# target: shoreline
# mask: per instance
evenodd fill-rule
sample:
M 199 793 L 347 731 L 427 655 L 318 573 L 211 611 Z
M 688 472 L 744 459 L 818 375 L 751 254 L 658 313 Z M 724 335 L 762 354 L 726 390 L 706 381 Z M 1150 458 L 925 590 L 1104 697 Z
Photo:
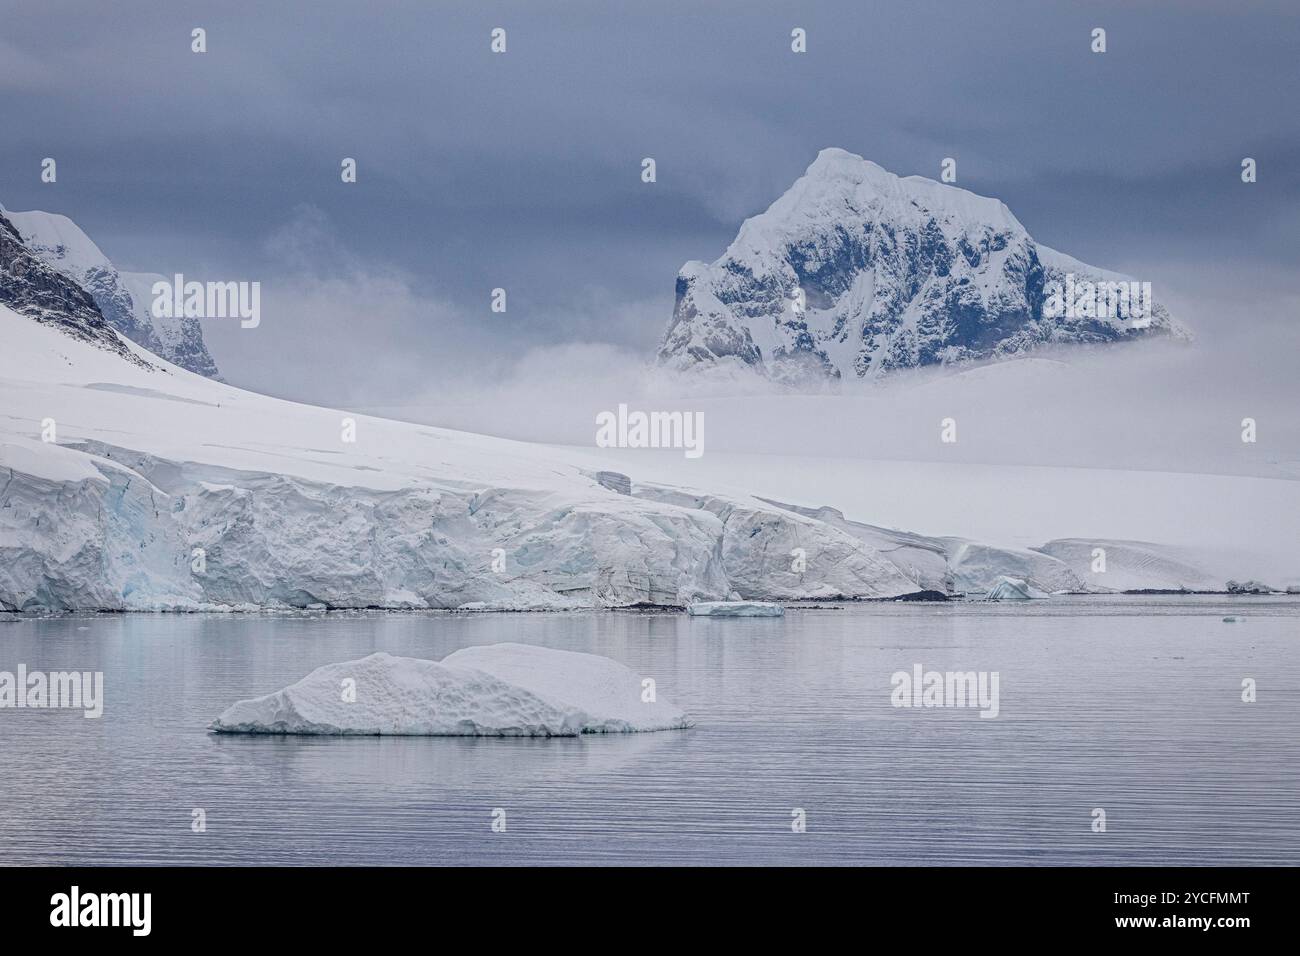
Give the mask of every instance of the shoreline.
M 80 617 L 165 615 L 253 616 L 311 618 L 328 616 L 415 615 L 444 616 L 498 615 L 623 614 L 650 616 L 681 616 L 689 619 L 685 606 L 643 605 L 612 607 L 462 608 L 321 607 L 317 608 L 275 607 L 222 607 L 143 609 L 0 610 L 0 623 Z M 1108 592 L 1068 592 L 1022 601 L 989 601 L 957 595 L 940 598 L 897 597 L 850 599 L 818 599 L 810 601 L 776 601 L 787 611 L 838 610 L 875 605 L 937 605 L 1017 607 L 1022 606 L 1041 606 L 1053 603 L 1053 598 L 1105 599 L 1155 597 L 1216 597 L 1248 600 L 1275 599 L 1300 601 L 1300 593 L 1283 591 L 1250 592 L 1172 590 L 1146 589 Z

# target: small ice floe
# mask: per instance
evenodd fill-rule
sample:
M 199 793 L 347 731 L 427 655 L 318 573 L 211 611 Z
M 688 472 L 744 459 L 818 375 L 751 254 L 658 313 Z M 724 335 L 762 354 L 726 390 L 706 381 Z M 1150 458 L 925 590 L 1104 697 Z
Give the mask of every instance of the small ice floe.
M 600 656 L 511 643 L 466 648 L 437 661 L 392 656 L 381 652 L 357 660 L 321 666 L 296 683 L 273 694 L 233 704 L 208 726 L 215 733 L 330 735 L 487 736 L 572 736 L 595 733 L 624 733 L 686 728 L 694 724 L 683 712 L 657 694 L 652 680 L 644 680 L 619 662 Z
M 719 601 L 717 602 L 699 602 L 688 605 L 687 613 L 692 616 L 729 617 L 780 617 L 784 615 L 784 607 L 780 603 L 743 601 Z
M 1009 601 L 1028 600 L 1047 596 L 1030 586 L 1025 580 L 1002 575 L 998 577 L 993 585 L 986 593 L 983 600 L 988 601 Z

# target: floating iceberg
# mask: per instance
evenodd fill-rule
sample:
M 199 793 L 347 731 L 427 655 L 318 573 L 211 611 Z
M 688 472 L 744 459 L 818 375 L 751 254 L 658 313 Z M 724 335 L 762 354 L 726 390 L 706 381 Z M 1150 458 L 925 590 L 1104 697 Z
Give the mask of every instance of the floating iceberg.
M 687 608 L 688 614 L 692 616 L 733 617 L 780 617 L 784 615 L 784 607 L 780 604 L 768 602 L 734 601 L 724 602 L 701 602 L 690 604 Z
M 644 700 L 647 694 L 641 678 L 619 662 L 600 656 L 511 643 L 466 648 L 437 661 L 392 656 L 381 651 L 358 660 L 324 665 L 293 685 L 266 696 L 234 703 L 208 727 L 216 733 L 336 735 L 493 736 L 574 736 L 587 733 L 624 733 L 686 728 L 694 724 L 682 711 L 663 699 Z

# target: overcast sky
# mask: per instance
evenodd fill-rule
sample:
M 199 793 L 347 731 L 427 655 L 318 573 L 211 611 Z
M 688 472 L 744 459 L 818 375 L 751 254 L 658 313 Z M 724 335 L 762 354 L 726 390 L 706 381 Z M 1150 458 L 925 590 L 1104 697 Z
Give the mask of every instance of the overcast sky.
M 1158 298 L 1211 340 L 1267 325 L 1294 344 L 1296 255 L 1300 247 L 1299 5 L 1292 2 L 846 2 L 429 2 L 29 3 L 0 1 L 0 203 L 69 214 L 122 269 L 263 282 L 262 325 L 254 331 L 207 322 L 205 334 L 224 373 L 234 383 L 314 402 L 396 404 L 436 380 L 495 375 L 545 346 L 606 346 L 649 357 L 671 314 L 675 272 L 686 259 L 716 259 L 747 216 L 765 209 L 827 145 L 855 151 L 902 175 L 937 176 L 941 159 L 956 157 L 960 186 L 1004 200 L 1037 240 L 1091 263 L 1154 279 Z M 1240 183 L 1241 157 L 1258 159 L 1259 183 Z M 790 53 L 790 29 L 807 29 L 808 54 Z M 44 156 L 58 159 L 58 184 L 38 180 Z M 508 289 L 508 313 L 489 311 L 490 289 Z M 342 157 L 358 159 L 358 183 L 340 182 Z M 190 30 L 205 27 L 209 52 L 190 53 Z M 489 32 L 507 29 L 508 53 L 489 52 Z M 640 160 L 657 159 L 658 183 L 640 182 Z M 1091 53 L 1089 32 L 1105 27 L 1109 52 Z

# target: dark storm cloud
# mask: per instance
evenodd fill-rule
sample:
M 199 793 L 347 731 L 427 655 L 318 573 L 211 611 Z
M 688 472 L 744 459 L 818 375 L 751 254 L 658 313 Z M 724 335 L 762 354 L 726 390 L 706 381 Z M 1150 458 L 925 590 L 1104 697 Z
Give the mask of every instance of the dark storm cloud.
M 349 3 L 0 3 L 0 200 L 13 209 L 42 208 L 71 215 L 125 269 L 261 278 L 274 311 L 255 336 L 214 328 L 213 349 L 234 381 L 307 398 L 390 396 L 468 354 L 488 368 L 546 343 L 605 342 L 648 353 L 670 315 L 675 271 L 687 258 L 716 258 L 745 216 L 761 211 L 829 144 L 856 151 L 898 173 L 936 176 L 943 156 L 957 158 L 960 186 L 1003 199 L 1038 240 L 1098 265 L 1130 271 L 1167 269 L 1166 282 L 1192 276 L 1182 298 L 1195 306 L 1201 264 L 1250 272 L 1253 288 L 1285 293 L 1297 243 L 1300 143 L 1295 118 L 1300 21 L 1286 3 L 963 3 Z M 331 364 L 335 377 L 324 382 L 313 367 L 344 350 L 374 361 Z M 1238 163 L 1247 154 L 1260 162 L 1259 183 L 1243 186 Z M 41 157 L 59 159 L 58 185 L 38 182 Z M 359 160 L 359 183 L 339 183 L 341 157 Z M 489 291 L 508 288 L 508 314 L 488 312 Z M 510 52 L 490 54 L 488 32 L 506 27 Z M 808 54 L 789 53 L 791 27 L 808 30 Z M 209 53 L 189 52 L 191 27 L 207 28 Z M 639 182 L 641 157 L 656 157 L 659 183 Z M 1109 52 L 1089 52 L 1089 31 L 1107 28 Z

